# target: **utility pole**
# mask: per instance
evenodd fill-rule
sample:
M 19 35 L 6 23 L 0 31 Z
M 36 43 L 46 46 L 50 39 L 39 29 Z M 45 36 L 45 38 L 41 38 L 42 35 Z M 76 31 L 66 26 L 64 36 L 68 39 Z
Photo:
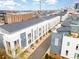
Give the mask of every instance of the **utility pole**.
M 41 12 L 41 7 L 42 1 L 41 0 L 39 1 L 40 5 L 40 10 Z
M 41 15 L 41 8 L 42 0 L 40 0 L 39 3 L 39 15 Z

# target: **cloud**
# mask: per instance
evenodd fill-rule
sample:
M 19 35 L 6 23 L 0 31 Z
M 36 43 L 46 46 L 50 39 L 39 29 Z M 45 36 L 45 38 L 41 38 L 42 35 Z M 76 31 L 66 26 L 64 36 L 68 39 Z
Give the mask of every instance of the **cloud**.
M 21 5 L 13 0 L 2 0 L 4 1 L 0 1 L 0 9 L 5 10 L 15 10 L 16 8 L 16 6 L 21 6 Z
M 79 3 L 79 0 L 73 0 L 76 2 L 74 3 Z
M 38 2 L 42 0 L 33 0 L 34 2 Z
M 50 4 L 55 4 L 59 1 L 55 0 L 47 0 L 46 2 Z
M 18 2 L 14 0 L 0 0 L 0 10 L 25 10 L 26 8 L 26 10 L 30 8 L 28 5 L 28 4 L 27 0 L 21 0 Z
M 39 2 L 40 1 L 45 2 L 49 4 L 55 4 L 59 1 L 55 0 L 32 0 L 35 2 Z
M 27 2 L 27 0 L 20 0 L 23 2 Z

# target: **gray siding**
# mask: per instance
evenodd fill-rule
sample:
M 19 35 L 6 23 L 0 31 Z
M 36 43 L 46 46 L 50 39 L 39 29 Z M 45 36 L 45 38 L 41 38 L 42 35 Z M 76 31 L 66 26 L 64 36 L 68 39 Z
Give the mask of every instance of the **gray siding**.
M 79 19 L 78 15 L 74 16 L 70 16 L 62 23 L 62 27 L 58 28 L 57 31 L 60 32 L 78 32 L 79 34 Z
M 59 33 L 52 33 L 52 37 L 51 44 L 51 51 L 52 51 L 59 54 L 61 53 L 62 41 L 63 36 L 61 32 Z M 58 46 L 55 45 L 55 42 L 56 38 L 59 39 L 58 42 Z
M 3 39 L 2 35 L 0 35 L 0 48 L 4 48 Z
M 50 46 L 51 39 L 51 35 L 41 44 L 35 51 L 28 59 L 42 59 L 42 58 Z

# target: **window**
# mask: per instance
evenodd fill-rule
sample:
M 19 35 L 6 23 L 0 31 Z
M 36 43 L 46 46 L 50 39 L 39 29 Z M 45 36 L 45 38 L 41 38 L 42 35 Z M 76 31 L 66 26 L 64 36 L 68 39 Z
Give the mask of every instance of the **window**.
M 49 30 L 49 23 L 47 29 Z
M 10 53 L 8 54 L 12 54 L 10 42 L 6 42 L 8 52 Z
M 10 42 L 6 42 L 8 48 L 10 48 Z
M 14 40 L 14 45 L 17 49 L 19 46 L 19 40 L 15 41 Z
M 77 51 L 79 49 L 79 45 L 77 45 L 76 48 Z
M 31 40 L 31 33 L 28 34 L 28 39 Z
M 75 59 L 79 59 L 79 54 L 75 53 L 74 58 Z
M 26 47 L 26 33 L 25 32 L 21 34 L 20 33 L 21 42 L 21 46 L 22 48 Z
M 67 46 L 70 46 L 70 42 L 67 42 Z
M 41 34 L 41 28 L 39 28 L 39 37 Z
M 19 40 L 15 41 L 14 40 L 15 51 L 17 55 L 20 51 Z
M 14 41 L 14 45 L 16 48 L 16 41 Z
M 50 29 L 50 24 L 48 24 L 48 29 Z
M 59 40 L 58 38 L 55 38 L 55 46 L 58 46 Z
M 32 43 L 31 42 L 31 33 L 29 33 L 28 36 L 28 44 Z
M 47 25 L 45 25 L 45 30 L 47 33 Z
M 76 59 L 76 54 L 75 52 L 74 59 Z
M 76 46 L 76 50 L 78 50 L 78 46 Z
M 77 54 L 77 59 L 79 59 L 79 54 Z
M 3 37 L 2 33 L 1 35 L 0 33 L 0 48 L 4 48 Z
M 44 25 L 43 27 L 43 34 L 44 32 Z
M 69 53 L 67 49 L 66 51 L 66 56 L 68 56 L 68 52 Z
M 38 38 L 37 37 L 37 31 L 35 29 L 34 34 L 34 39 Z
M 48 29 L 48 25 L 46 25 L 46 32 Z
M 28 44 L 32 43 L 31 42 L 31 40 L 28 40 Z

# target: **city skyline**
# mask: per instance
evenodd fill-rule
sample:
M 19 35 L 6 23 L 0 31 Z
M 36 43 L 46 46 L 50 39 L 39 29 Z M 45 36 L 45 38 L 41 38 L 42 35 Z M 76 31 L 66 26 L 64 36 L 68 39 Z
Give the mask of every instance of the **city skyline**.
M 39 10 L 40 8 L 40 1 L 39 3 L 40 0 L 0 0 L 0 10 Z M 41 0 L 42 1 L 41 4 L 41 9 L 47 10 L 51 10 L 63 8 L 73 5 L 74 1 L 75 2 L 79 0 Z

